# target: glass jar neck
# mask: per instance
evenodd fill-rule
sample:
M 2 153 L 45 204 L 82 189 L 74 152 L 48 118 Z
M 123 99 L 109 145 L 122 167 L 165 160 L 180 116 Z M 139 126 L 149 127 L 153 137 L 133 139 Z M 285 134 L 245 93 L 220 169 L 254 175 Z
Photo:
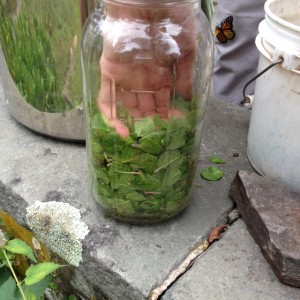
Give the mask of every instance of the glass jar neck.
M 187 18 L 187 15 L 193 16 L 195 12 L 196 13 L 201 11 L 199 5 L 200 0 L 102 0 L 104 7 L 106 16 L 113 19 L 125 20 L 130 22 L 134 20 L 138 22 L 155 23 L 160 23 L 167 20 L 174 19 L 174 18 L 182 23 L 185 18 Z
M 112 4 L 126 5 L 135 6 L 145 6 L 150 7 L 155 5 L 156 6 L 166 6 L 178 4 L 188 4 L 188 3 L 192 4 L 196 4 L 200 1 L 198 0 L 101 0 L 105 3 Z

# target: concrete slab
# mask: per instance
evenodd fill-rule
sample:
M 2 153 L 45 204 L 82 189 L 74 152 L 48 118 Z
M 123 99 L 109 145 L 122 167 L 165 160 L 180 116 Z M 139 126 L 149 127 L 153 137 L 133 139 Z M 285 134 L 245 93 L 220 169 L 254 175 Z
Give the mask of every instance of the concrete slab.
M 25 222 L 25 207 L 37 201 L 58 201 L 67 202 L 80 210 L 86 223 L 89 227 L 90 233 L 83 242 L 84 254 L 83 261 L 74 274 L 73 282 L 77 282 L 75 287 L 89 299 L 94 293 L 100 300 L 103 294 L 111 299 L 134 300 L 145 299 L 153 287 L 159 284 L 176 265 L 190 252 L 193 247 L 205 238 L 212 228 L 226 221 L 227 212 L 232 209 L 232 203 L 228 196 L 229 187 L 238 169 L 252 169 L 246 158 L 246 141 L 250 112 L 244 109 L 210 99 L 208 107 L 203 140 L 194 196 L 190 205 L 184 213 L 169 221 L 154 226 L 134 226 L 119 223 L 112 219 L 106 219 L 100 208 L 90 196 L 87 183 L 86 154 L 84 145 L 58 141 L 35 134 L 13 120 L 6 110 L 4 97 L 0 86 L 0 191 L 0 207 L 10 213 L 21 223 Z M 217 182 L 207 182 L 200 177 L 200 169 L 211 164 L 207 159 L 214 154 L 225 160 L 226 164 L 221 166 L 225 174 L 224 178 Z M 83 279 L 87 288 L 83 290 Z
M 221 240 L 214 244 L 203 254 L 199 257 L 190 270 L 173 285 L 162 298 L 162 300 L 180 300 L 184 299 L 195 300 L 203 299 L 216 300 L 234 300 L 238 299 L 249 300 L 295 300 L 300 299 L 300 289 L 287 286 L 279 282 L 262 254 L 258 245 L 257 246 L 247 230 L 244 222 L 240 219 L 232 225 L 224 235 Z

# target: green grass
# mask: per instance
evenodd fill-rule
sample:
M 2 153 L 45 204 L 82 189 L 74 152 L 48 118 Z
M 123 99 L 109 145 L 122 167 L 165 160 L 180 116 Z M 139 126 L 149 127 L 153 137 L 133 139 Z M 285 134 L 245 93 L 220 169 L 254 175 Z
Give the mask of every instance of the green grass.
M 20 14 L 13 20 L 9 14 L 5 11 L 5 7 L 0 3 L 0 39 L 2 47 L 9 70 L 21 94 L 27 102 L 40 111 L 51 112 L 60 112 L 77 106 L 82 102 L 79 50 L 79 42 L 81 38 L 81 30 L 79 1 L 69 0 L 23 0 Z M 72 47 L 73 57 L 70 53 Z M 73 63 L 69 63 L 72 59 Z

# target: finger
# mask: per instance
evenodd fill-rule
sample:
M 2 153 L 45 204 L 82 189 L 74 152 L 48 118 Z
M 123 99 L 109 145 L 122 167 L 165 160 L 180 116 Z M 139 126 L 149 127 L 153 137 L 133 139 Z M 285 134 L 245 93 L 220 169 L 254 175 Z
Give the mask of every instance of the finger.
M 120 136 L 124 138 L 128 137 L 130 133 L 128 128 L 122 121 L 117 118 L 116 111 L 116 89 L 114 80 L 105 78 L 102 77 L 101 87 L 100 89 L 98 101 L 98 105 L 99 109 L 104 116 L 106 117 L 110 124 L 116 131 Z
M 138 106 L 138 101 L 136 93 L 130 91 L 126 91 L 126 90 L 120 88 L 117 92 L 117 101 L 121 103 L 127 111 L 128 108 L 128 111 L 134 119 L 141 118 L 143 117 L 143 114 L 139 111 Z
M 117 119 L 113 121 L 113 125 L 114 125 L 116 131 L 121 137 L 126 138 L 130 135 L 130 132 L 128 128 L 124 123 Z
M 147 93 L 143 92 L 139 92 L 137 93 L 138 105 L 138 110 L 143 114 L 144 114 L 150 111 L 155 111 L 156 109 L 156 104 L 154 98 L 154 94 L 151 92 Z
M 116 99 L 121 102 L 123 103 L 126 108 L 131 109 L 137 108 L 138 104 L 136 93 L 129 91 L 122 89 L 124 88 L 119 88 L 117 91 L 116 95 Z
M 124 123 L 123 121 L 116 118 L 112 118 L 111 107 L 110 103 L 102 101 L 98 101 L 100 110 L 102 114 L 106 117 L 111 127 L 115 128 L 116 131 L 120 136 L 125 138 L 129 136 L 130 133 L 128 128 Z

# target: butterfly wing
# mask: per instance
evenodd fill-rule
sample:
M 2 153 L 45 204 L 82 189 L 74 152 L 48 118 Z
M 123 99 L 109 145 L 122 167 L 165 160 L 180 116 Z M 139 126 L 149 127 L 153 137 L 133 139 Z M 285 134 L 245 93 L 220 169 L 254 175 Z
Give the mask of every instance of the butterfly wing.
M 233 26 L 233 18 L 234 17 L 230 16 L 228 17 L 222 22 L 221 27 L 222 30 L 232 30 Z
M 226 36 L 223 32 L 221 28 L 222 27 L 216 26 L 215 31 L 215 33 L 216 37 L 220 43 L 225 43 L 227 42 L 227 38 Z
M 223 33 L 226 37 L 228 40 L 232 40 L 235 36 L 235 32 L 232 30 L 226 30 L 224 31 L 223 32 Z
M 235 33 L 233 29 L 233 18 L 234 17 L 230 16 L 223 21 L 221 25 L 221 29 L 223 33 L 226 37 L 228 40 L 232 40 L 235 36 Z

